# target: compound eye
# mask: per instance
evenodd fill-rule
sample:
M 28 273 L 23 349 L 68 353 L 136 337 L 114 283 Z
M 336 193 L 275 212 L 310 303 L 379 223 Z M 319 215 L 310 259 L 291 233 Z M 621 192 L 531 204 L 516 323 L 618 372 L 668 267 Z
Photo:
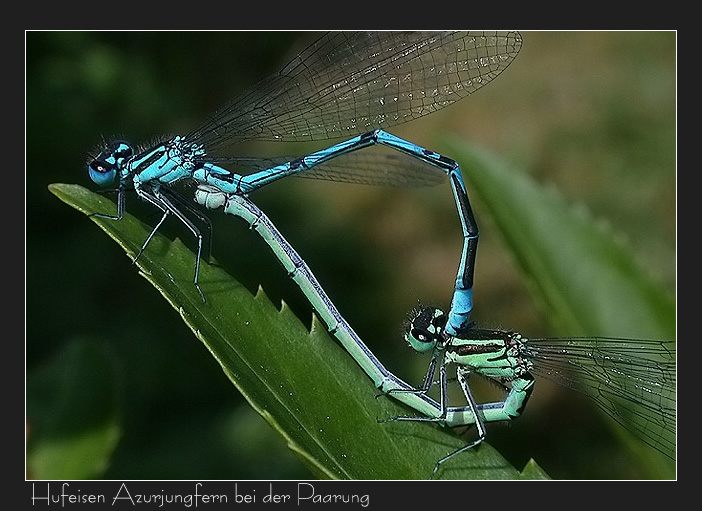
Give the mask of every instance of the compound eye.
M 406 340 L 412 348 L 419 352 L 425 352 L 433 349 L 437 342 L 436 338 L 426 331 L 420 328 L 412 327 L 405 335 Z
M 90 171 L 98 173 L 105 173 L 115 170 L 113 165 L 101 160 L 93 160 L 89 165 Z
M 424 343 L 425 342 L 432 342 L 432 340 L 426 331 L 415 328 L 411 331 L 412 338 L 413 337 L 417 340 Z
M 93 160 L 88 166 L 89 176 L 93 182 L 101 186 L 106 186 L 111 184 L 114 182 L 116 175 L 116 170 L 114 165 L 101 160 Z

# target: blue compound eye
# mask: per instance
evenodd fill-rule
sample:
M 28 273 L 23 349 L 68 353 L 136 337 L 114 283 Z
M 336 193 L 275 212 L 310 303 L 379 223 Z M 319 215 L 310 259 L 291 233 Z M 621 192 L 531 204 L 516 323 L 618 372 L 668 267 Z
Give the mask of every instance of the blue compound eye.
M 88 171 L 90 179 L 96 184 L 100 186 L 108 186 L 114 182 L 116 175 L 116 169 L 114 165 L 100 160 L 93 160 L 88 166 Z

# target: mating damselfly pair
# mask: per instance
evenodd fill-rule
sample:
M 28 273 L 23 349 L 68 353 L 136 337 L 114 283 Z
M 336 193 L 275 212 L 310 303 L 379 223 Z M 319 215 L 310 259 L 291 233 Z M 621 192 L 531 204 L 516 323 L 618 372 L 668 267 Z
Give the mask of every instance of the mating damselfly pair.
M 675 446 L 675 395 L 674 347 L 668 342 L 594 338 L 528 341 L 510 332 L 478 329 L 471 322 L 473 275 L 478 233 L 460 168 L 452 159 L 386 132 L 387 128 L 422 116 L 449 105 L 489 83 L 514 61 L 522 45 L 522 35 L 516 32 L 478 32 L 332 33 L 317 40 L 275 75 L 261 82 L 186 135 L 168 138 L 153 146 L 139 149 L 123 141 L 107 143 L 88 165 L 92 180 L 101 185 L 117 184 L 117 220 L 123 216 L 125 192 L 129 189 L 162 212 L 162 217 L 142 246 L 143 251 L 168 215 L 178 218 L 199 240 L 193 281 L 204 302 L 207 298 L 198 281 L 203 238 L 207 238 L 190 217 L 205 218 L 176 193 L 171 185 L 186 181 L 196 183 L 195 200 L 210 208 L 220 207 L 246 220 L 261 234 L 303 291 L 331 331 L 381 391 L 414 409 L 421 415 L 396 419 L 430 421 L 448 425 L 476 424 L 477 438 L 466 447 L 477 445 L 485 436 L 485 422 L 510 420 L 521 413 L 533 388 L 533 374 L 549 377 L 586 393 L 605 411 L 654 448 L 673 458 Z M 434 307 L 421 310 L 413 320 L 405 337 L 416 350 L 432 352 L 430 367 L 423 384 L 414 389 L 388 371 L 348 325 L 299 256 L 267 218 L 247 199 L 250 193 L 281 178 L 295 176 L 389 185 L 429 184 L 449 179 L 464 239 L 451 306 L 446 315 Z M 227 145 L 242 140 L 312 141 L 344 137 L 343 141 L 301 157 L 274 159 L 256 159 L 228 154 Z M 508 393 L 503 401 L 479 405 L 473 397 L 467 379 L 471 373 L 488 377 L 503 385 Z M 452 407 L 447 403 L 447 364 L 453 363 L 468 406 Z M 440 402 L 426 395 L 439 371 Z M 379 144 L 394 149 L 395 153 L 373 153 L 366 149 Z M 440 464 L 457 454 L 448 453 Z

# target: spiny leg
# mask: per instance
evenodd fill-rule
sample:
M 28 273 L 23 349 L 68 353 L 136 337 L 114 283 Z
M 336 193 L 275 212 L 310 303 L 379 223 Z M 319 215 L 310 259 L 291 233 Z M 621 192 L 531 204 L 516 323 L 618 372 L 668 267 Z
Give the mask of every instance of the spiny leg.
M 193 234 L 198 239 L 198 247 L 196 259 L 196 265 L 194 279 L 194 284 L 203 302 L 206 303 L 205 297 L 199 285 L 199 276 L 203 237 L 197 227 L 162 194 L 157 192 L 156 196 L 166 208 L 172 212 Z
M 208 216 L 198 209 L 169 187 L 162 185 L 160 188 L 161 195 L 164 195 L 174 203 L 178 204 L 179 207 L 185 210 L 200 221 L 205 226 L 205 230 L 203 238 L 206 238 L 207 242 L 206 244 L 205 259 L 211 263 L 211 257 L 213 242 L 213 226 L 211 221 Z
M 87 216 L 92 217 L 114 220 L 120 220 L 123 218 L 125 209 L 125 191 L 123 186 L 121 186 L 116 189 L 112 190 L 105 190 L 104 192 L 117 192 L 117 215 L 112 215 L 101 213 L 91 213 Z
M 158 197 L 149 193 L 145 190 L 139 187 L 138 186 L 135 190 L 138 196 L 151 204 L 163 212 L 162 217 L 147 237 L 133 260 L 133 264 L 135 264 L 142 254 L 153 237 L 170 213 L 170 211 L 162 204 Z
M 440 351 L 435 348 L 429 366 L 422 383 L 421 387 L 417 389 L 391 389 L 385 394 L 397 394 L 402 393 L 421 394 L 425 394 L 430 390 L 432 385 L 435 383 L 433 379 L 435 374 L 437 361 L 440 356 Z
M 194 224 L 168 200 L 168 198 L 157 190 L 153 190 L 153 193 L 148 192 L 142 188 L 136 188 L 137 194 L 142 198 L 156 207 L 164 211 L 164 215 L 150 234 L 140 250 L 139 255 L 141 254 L 153 237 L 155 233 L 168 215 L 172 213 L 195 235 L 198 240 L 198 247 L 194 280 L 194 284 L 204 304 L 206 300 L 198 282 L 202 244 L 202 235 Z
M 135 257 L 132 264 L 135 264 L 142 254 L 153 237 L 167 217 L 169 216 L 170 212 L 169 210 L 165 210 L 160 220 L 152 230 L 145 241 Z
M 468 406 L 475 419 L 475 423 L 478 435 L 476 439 L 462 447 L 450 453 L 437 461 L 431 475 L 432 479 L 440 467 L 440 465 L 453 457 L 474 447 L 484 441 L 486 434 L 486 430 L 483 418 L 478 412 L 478 408 L 469 386 L 468 379 L 470 375 L 470 371 L 466 368 L 462 366 L 457 366 L 457 377 L 468 403 Z
M 140 257 L 155 234 L 169 214 L 169 211 L 161 205 L 157 198 L 147 192 L 140 187 L 136 187 L 135 190 L 138 196 L 156 207 L 164 213 L 162 217 L 153 230 L 152 230 L 131 263 L 135 264 Z M 87 216 L 96 216 L 94 217 L 116 220 L 122 220 L 125 210 L 125 188 L 121 186 L 114 190 L 107 190 L 107 192 L 117 192 L 117 215 L 110 215 L 98 213 L 93 213 Z
M 447 409 L 447 402 L 448 398 L 447 393 L 447 384 L 446 365 L 444 351 L 441 350 L 439 370 L 440 376 L 439 380 L 440 388 L 440 415 L 436 417 L 422 416 L 397 416 L 382 420 L 378 420 L 379 423 L 383 423 L 395 421 L 433 422 L 442 422 L 446 419 Z

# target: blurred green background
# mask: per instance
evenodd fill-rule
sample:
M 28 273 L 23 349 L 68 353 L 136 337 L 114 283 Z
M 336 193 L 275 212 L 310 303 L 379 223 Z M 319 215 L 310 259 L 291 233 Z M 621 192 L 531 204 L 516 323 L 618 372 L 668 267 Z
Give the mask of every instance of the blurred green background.
M 80 183 L 91 188 L 84 165 L 88 154 L 102 139 L 118 136 L 139 144 L 160 135 L 186 132 L 234 95 L 276 69 L 316 37 L 314 33 L 98 32 L 31 32 L 27 34 L 27 276 L 28 478 L 64 473 L 65 477 L 181 479 L 304 478 L 311 476 L 278 436 L 245 402 L 177 314 L 139 274 L 112 241 L 46 191 L 50 182 Z M 523 50 L 509 69 L 492 84 L 454 106 L 390 131 L 439 151 L 448 135 L 492 152 L 610 224 L 656 281 L 672 295 L 675 287 L 675 33 L 662 32 L 525 32 Z M 419 381 L 427 361 L 412 354 L 400 338 L 408 311 L 420 303 L 448 306 L 462 242 L 448 184 L 429 189 L 401 190 L 289 179 L 257 192 L 254 199 L 303 256 L 344 315 L 387 366 L 409 381 Z M 524 416 L 511 425 L 490 425 L 489 441 L 520 469 L 531 456 L 554 478 L 625 478 L 645 476 L 600 414 L 571 393 L 540 382 Z M 476 319 L 479 323 L 522 331 L 528 335 L 569 335 L 551 329 L 480 201 L 473 197 L 473 207 L 482 233 L 476 267 Z M 274 302 L 283 298 L 308 325 L 312 310 L 263 244 L 237 221 L 214 213 L 214 256 L 233 276 L 253 291 L 260 283 Z M 86 416 L 110 416 L 102 453 L 71 447 L 58 465 L 46 444 L 59 451 L 86 430 Z M 324 145 L 252 143 L 241 149 L 248 154 L 301 154 Z M 159 216 L 129 196 L 127 208 L 151 224 Z M 174 223 L 165 232 L 189 242 L 187 234 Z

